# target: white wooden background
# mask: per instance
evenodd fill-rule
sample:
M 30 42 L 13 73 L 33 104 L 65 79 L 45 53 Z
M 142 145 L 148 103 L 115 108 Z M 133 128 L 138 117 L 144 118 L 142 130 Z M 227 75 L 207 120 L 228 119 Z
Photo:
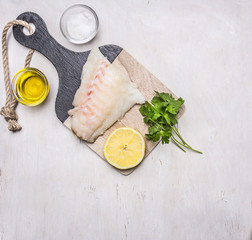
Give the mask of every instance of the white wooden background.
M 32 65 L 42 70 L 49 79 L 51 89 L 47 101 L 39 107 L 31 108 L 19 105 L 17 110 L 23 130 L 14 134 L 7 131 L 7 125 L 1 115 L 0 122 L 0 240 L 68 240 L 95 239 L 124 240 L 147 239 L 204 240 L 252 240 L 252 234 L 252 107 L 252 0 L 186 0 L 182 1 L 162 0 L 141 0 L 137 1 L 95 0 L 76 1 L 72 0 L 53 1 L 47 0 L 0 0 L 0 30 L 9 21 L 15 18 L 24 11 L 34 11 L 43 17 L 52 35 L 63 45 L 73 50 L 82 51 L 89 49 L 93 46 L 113 43 L 122 46 L 179 96 L 185 98 L 187 109 L 179 124 L 182 135 L 194 146 L 205 152 L 202 156 L 191 152 L 184 153 L 173 144 L 158 146 L 133 174 L 127 177 L 121 175 L 97 156 L 60 123 L 54 111 L 54 104 L 58 86 L 58 77 L 56 71 L 50 62 L 38 53 L 33 56 Z M 78 46 L 68 43 L 61 34 L 59 27 L 59 20 L 63 10 L 75 3 L 84 3 L 94 8 L 100 19 L 100 30 L 96 38 L 89 44 Z M 9 52 L 11 76 L 23 66 L 27 49 L 18 44 L 10 33 L 9 40 Z M 5 98 L 3 82 L 3 70 L 1 65 L 0 70 L 0 105 L 4 104 Z

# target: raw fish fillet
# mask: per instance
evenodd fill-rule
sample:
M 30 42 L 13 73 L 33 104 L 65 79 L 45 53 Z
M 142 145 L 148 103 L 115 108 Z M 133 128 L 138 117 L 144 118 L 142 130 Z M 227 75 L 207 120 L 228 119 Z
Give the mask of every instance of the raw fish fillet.
M 141 104 L 145 101 L 144 97 L 137 88 L 135 84 L 131 82 L 128 74 L 125 68 L 117 61 L 112 64 L 102 55 L 98 48 L 94 48 L 90 53 L 86 63 L 85 64 L 82 71 L 81 84 L 74 97 L 73 104 L 74 108 L 68 111 L 68 113 L 71 117 L 71 130 L 80 138 L 89 142 L 94 142 L 98 136 L 103 134 L 106 130 L 118 120 L 122 119 L 125 114 L 131 107 L 137 103 Z

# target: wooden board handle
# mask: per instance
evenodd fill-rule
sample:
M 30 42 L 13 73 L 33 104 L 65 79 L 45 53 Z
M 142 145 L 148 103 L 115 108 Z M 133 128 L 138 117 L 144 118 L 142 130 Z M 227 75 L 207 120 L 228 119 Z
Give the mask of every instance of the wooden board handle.
M 48 31 L 45 23 L 41 17 L 35 13 L 31 12 L 25 12 L 18 16 L 17 19 L 23 20 L 29 23 L 33 23 L 35 26 L 35 32 L 31 35 L 25 35 L 23 32 L 23 26 L 18 25 L 13 27 L 13 33 L 16 40 L 21 44 L 29 48 L 31 48 L 41 53 L 53 63 L 57 70 L 58 67 L 66 64 L 69 60 L 69 56 L 71 56 L 71 60 L 75 55 L 77 59 L 79 54 L 80 56 L 81 53 L 74 52 L 66 48 L 61 45 L 50 35 Z M 60 59 L 60 65 L 58 63 Z

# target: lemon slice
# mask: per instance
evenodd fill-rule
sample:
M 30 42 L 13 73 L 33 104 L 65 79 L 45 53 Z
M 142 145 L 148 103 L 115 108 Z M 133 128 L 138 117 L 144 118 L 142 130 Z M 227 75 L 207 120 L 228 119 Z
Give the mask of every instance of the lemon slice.
M 104 155 L 107 161 L 113 166 L 119 169 L 127 169 L 132 168 L 138 165 L 142 160 L 144 156 L 145 150 L 145 142 L 142 135 L 139 132 L 132 128 L 126 127 L 122 127 L 115 130 L 110 134 L 105 143 L 104 148 Z

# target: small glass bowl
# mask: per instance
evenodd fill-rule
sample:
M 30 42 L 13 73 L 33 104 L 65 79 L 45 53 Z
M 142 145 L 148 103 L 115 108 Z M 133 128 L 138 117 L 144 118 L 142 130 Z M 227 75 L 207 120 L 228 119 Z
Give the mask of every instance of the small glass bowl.
M 29 67 L 30 68 L 24 68 L 17 72 L 13 78 L 11 83 L 11 87 L 12 93 L 16 100 L 22 104 L 24 105 L 31 106 L 36 106 L 42 103 L 46 98 L 49 92 L 49 86 L 48 81 L 45 75 L 39 70 L 38 69 Z M 37 91 L 38 95 L 36 96 L 28 95 L 32 91 Z
M 76 4 L 66 9 L 62 15 L 60 21 L 60 28 L 63 35 L 67 40 L 75 44 L 83 44 L 88 42 L 93 39 L 96 35 L 98 31 L 99 25 L 99 20 L 97 15 L 93 9 L 85 5 L 81 4 Z

